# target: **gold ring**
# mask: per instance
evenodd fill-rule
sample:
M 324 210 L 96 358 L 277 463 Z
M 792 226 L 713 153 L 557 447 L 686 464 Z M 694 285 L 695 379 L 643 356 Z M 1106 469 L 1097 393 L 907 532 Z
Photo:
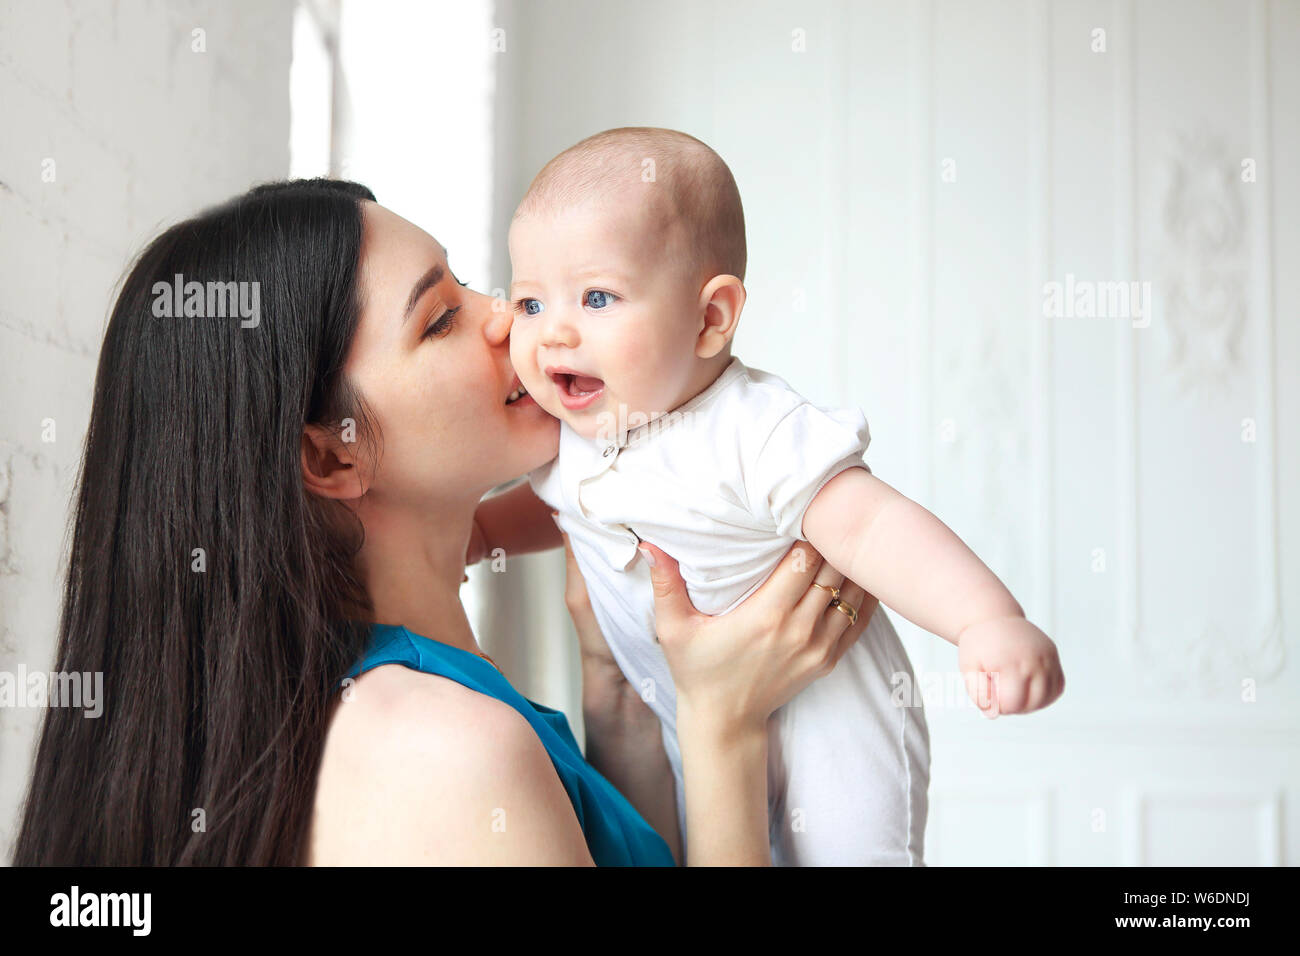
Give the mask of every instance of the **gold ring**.
M 835 608 L 848 616 L 851 624 L 855 624 L 858 614 L 858 609 L 836 597 L 831 602 L 829 606 Z
M 811 586 L 829 591 L 831 593 L 832 601 L 837 600 L 839 595 L 839 588 L 820 584 L 813 582 Z

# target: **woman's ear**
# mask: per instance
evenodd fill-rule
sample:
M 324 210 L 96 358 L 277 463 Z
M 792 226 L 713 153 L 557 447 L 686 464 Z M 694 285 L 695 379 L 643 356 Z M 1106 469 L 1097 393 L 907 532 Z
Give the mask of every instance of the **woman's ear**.
M 739 318 L 746 299 L 746 292 L 740 279 L 733 275 L 719 275 L 710 280 L 700 293 L 704 324 L 698 336 L 695 351 L 698 358 L 708 359 L 722 352 L 734 336 Z
M 353 499 L 361 497 L 367 491 L 355 453 L 356 444 L 345 440 L 330 430 L 317 425 L 307 424 L 304 428 L 301 444 L 302 474 L 305 490 L 322 498 L 339 499 Z

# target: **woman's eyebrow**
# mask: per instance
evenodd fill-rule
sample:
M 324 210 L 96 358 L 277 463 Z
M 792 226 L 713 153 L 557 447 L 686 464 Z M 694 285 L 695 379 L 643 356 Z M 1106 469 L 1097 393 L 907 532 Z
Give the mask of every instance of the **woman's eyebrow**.
M 403 324 L 409 319 L 417 303 L 423 294 L 430 288 L 434 286 L 444 278 L 445 272 L 441 264 L 436 264 L 419 278 L 414 285 L 408 298 L 403 317 Z

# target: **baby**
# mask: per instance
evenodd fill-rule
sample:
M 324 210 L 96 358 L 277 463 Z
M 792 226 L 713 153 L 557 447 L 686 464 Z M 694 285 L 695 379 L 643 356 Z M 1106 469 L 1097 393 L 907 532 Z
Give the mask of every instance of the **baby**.
M 602 631 L 621 670 L 658 716 L 676 780 L 679 823 L 685 848 L 685 803 L 671 674 L 655 638 L 653 591 L 639 541 L 651 542 L 676 559 L 696 609 L 723 614 L 755 592 L 797 540 L 810 541 L 828 563 L 909 620 L 959 646 L 959 669 L 997 680 L 991 697 L 970 688 L 986 713 L 1025 713 L 1052 702 L 1064 686 L 1056 650 L 991 571 L 937 518 L 875 477 L 862 460 L 870 435 L 860 410 L 817 408 L 774 374 L 748 367 L 730 352 L 745 299 L 746 240 L 740 195 L 727 165 L 707 145 L 679 131 L 625 127 L 591 136 L 552 159 L 533 180 L 510 225 L 513 366 L 528 394 L 561 422 L 559 455 L 528 477 L 535 495 L 560 514 Z M 882 608 L 830 675 L 816 681 L 774 714 L 769 725 L 769 807 L 774 864 L 783 865 L 922 865 L 929 776 L 929 736 L 922 706 L 893 701 L 894 688 L 916 684 L 909 659 Z

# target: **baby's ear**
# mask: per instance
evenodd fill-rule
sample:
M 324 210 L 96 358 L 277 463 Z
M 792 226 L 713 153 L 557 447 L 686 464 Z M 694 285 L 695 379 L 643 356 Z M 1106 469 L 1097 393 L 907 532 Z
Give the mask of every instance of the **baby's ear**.
M 733 275 L 719 275 L 710 280 L 701 291 L 700 302 L 703 314 L 703 324 L 697 339 L 696 356 L 705 359 L 711 358 L 723 351 L 734 337 L 740 315 L 746 299 L 746 291 L 740 279 Z

